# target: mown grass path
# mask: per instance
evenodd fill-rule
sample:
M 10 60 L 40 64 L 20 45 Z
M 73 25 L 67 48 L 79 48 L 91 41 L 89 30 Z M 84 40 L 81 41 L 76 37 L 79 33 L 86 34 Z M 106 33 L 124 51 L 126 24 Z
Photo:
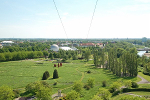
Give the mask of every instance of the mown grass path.
M 137 84 L 150 84 L 150 82 L 146 80 L 146 79 L 139 75 L 137 76 L 142 79 L 141 80 L 140 82 L 137 82 Z

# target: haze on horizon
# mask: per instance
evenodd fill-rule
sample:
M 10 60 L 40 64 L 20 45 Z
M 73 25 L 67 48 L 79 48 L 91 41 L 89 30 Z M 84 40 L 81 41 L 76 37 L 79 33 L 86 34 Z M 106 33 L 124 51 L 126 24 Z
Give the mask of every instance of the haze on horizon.
M 1 0 L 0 7 L 0 38 L 67 38 L 62 27 L 54 5 L 53 0 L 43 0 L 45 1 L 39 0 Z M 94 17 L 90 32 L 88 38 L 140 38 L 145 37 L 150 38 L 150 0 L 99 0 L 97 6 Z M 68 38 L 87 38 L 88 31 L 90 23 L 96 0 L 55 0 L 58 9 L 67 33 Z

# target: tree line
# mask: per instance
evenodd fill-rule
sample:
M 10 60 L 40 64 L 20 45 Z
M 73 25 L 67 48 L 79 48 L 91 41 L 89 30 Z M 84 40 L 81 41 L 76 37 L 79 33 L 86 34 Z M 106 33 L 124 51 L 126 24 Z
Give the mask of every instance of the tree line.
M 136 48 L 133 48 L 128 51 L 124 49 L 118 48 L 112 48 L 107 51 L 109 52 L 105 52 L 105 49 L 102 49 L 94 50 L 94 56 L 93 54 L 94 61 L 94 65 L 97 67 L 105 68 L 108 69 L 114 73 L 112 74 L 115 74 L 120 77 L 122 76 L 123 77 L 129 76 L 132 77 L 137 76 L 138 71 L 137 68 L 138 64 L 137 59 L 137 53 Z M 121 50 L 123 51 L 120 51 Z
M 7 61 L 14 61 L 18 60 L 31 59 L 38 58 L 43 56 L 43 52 L 39 51 L 22 51 L 18 52 L 13 52 L 9 53 L 11 52 L 0 53 L 0 62 Z

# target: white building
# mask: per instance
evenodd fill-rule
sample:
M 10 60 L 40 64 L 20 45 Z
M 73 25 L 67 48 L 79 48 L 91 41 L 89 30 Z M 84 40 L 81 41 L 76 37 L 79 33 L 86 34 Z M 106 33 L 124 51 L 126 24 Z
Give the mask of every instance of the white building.
M 55 44 L 53 44 L 52 46 L 51 44 L 50 50 L 58 52 L 56 51 L 59 51 L 59 46 Z
M 50 47 L 50 50 L 58 52 L 56 51 L 59 51 L 59 49 L 66 50 L 77 50 L 77 48 L 73 47 L 72 48 L 65 46 L 67 47 L 59 47 L 58 45 L 54 44 Z
M 12 41 L 3 41 L 0 43 L 4 46 L 11 46 L 11 44 L 15 43 Z

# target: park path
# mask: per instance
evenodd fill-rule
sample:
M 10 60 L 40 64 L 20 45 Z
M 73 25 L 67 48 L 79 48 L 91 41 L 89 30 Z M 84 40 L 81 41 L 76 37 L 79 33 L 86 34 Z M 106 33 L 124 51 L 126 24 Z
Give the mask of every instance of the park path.
M 146 80 L 146 79 L 139 75 L 137 76 L 142 79 L 140 80 L 142 81 L 137 82 L 137 84 L 150 84 L 150 82 Z

